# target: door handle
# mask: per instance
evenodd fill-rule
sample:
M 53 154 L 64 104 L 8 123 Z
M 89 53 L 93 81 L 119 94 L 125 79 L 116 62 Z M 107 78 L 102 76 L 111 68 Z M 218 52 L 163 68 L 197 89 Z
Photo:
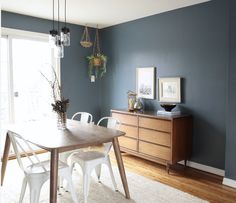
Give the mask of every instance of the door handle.
M 14 97 L 19 97 L 19 92 L 14 92 Z

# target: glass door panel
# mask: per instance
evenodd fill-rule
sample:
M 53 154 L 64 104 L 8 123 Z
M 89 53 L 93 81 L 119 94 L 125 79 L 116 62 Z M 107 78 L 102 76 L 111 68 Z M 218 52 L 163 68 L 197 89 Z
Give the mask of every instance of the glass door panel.
M 51 67 L 51 50 L 48 42 L 37 41 L 24 39 L 12 39 L 12 64 L 13 69 L 14 109 L 14 118 L 15 122 L 19 122 L 32 121 L 42 119 L 46 117 L 51 117 L 52 111 L 51 102 L 52 104 L 51 91 L 50 86 L 46 80 L 41 73 L 43 73 L 46 77 L 50 79 L 52 70 Z
M 9 97 L 8 92 L 9 92 L 8 73 L 8 42 L 7 38 L 3 38 L 2 36 L 1 40 L 1 44 L 0 51 L 1 55 L 0 62 L 0 133 L 1 141 L 0 139 L 1 144 L 0 148 L 2 148 L 5 138 L 5 136 L 2 136 L 6 134 L 4 127 L 9 121 L 10 119 L 10 114 L 9 109 L 10 111 Z

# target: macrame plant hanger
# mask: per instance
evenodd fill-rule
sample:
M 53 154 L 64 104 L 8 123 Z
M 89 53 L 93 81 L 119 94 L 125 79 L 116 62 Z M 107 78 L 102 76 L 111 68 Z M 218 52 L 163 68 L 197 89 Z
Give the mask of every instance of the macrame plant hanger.
M 86 47 L 84 48 L 88 48 L 92 46 L 93 44 L 90 39 L 89 32 L 88 33 L 88 28 L 86 25 L 80 42 L 81 46 Z
M 94 62 L 94 66 L 101 66 L 102 60 L 98 57 L 102 54 L 101 53 L 99 40 L 98 27 L 97 25 L 96 31 L 94 43 L 93 50 Z
M 89 62 L 89 69 L 88 71 L 90 79 L 91 77 L 91 82 L 95 82 L 95 78 L 99 78 L 98 77 L 102 78 L 106 72 L 107 56 L 106 56 L 103 54 L 101 52 L 99 40 L 98 25 L 97 25 L 93 47 L 93 50 L 92 55 L 88 56 L 87 58 Z

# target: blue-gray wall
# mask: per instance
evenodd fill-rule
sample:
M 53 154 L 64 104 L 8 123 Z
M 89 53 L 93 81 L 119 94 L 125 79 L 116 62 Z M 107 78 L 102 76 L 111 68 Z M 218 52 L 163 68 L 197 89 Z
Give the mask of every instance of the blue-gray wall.
M 96 121 L 100 118 L 99 93 L 99 85 L 97 84 L 91 83 L 88 77 L 86 56 L 90 55 L 92 53 L 92 49 L 86 49 L 80 46 L 80 41 L 83 31 L 83 27 L 78 25 L 68 24 L 71 32 L 71 42 L 72 42 L 70 47 L 65 47 L 65 57 L 61 61 L 61 78 L 63 86 L 63 96 L 70 99 L 70 105 L 68 111 L 68 115 L 70 118 L 74 112 L 81 111 L 85 111 L 89 112 L 94 115 Z M 52 21 L 42 19 L 13 13 L 7 12 L 2 11 L 2 27 L 12 28 L 43 33 L 48 33 L 52 26 Z M 92 37 L 95 31 L 90 29 Z
M 228 113 L 227 120 L 226 147 L 225 168 L 226 173 L 226 177 L 229 178 L 236 180 L 236 126 L 235 128 L 236 120 L 236 67 L 236 4 L 235 0 L 231 0 L 230 11 L 230 47 L 229 45 L 230 51 L 230 59 L 228 75 L 228 87 L 229 87 L 228 91 L 227 112 Z
M 135 71 L 137 67 L 152 66 L 157 66 L 157 77 L 178 76 L 184 78 L 182 91 L 183 95 L 183 103 L 179 106 L 183 111 L 191 113 L 194 117 L 193 144 L 193 161 L 226 170 L 226 177 L 236 179 L 236 163 L 235 159 L 236 149 L 236 131 L 234 127 L 236 110 L 236 68 L 236 2 L 232 0 L 214 0 L 209 2 L 164 13 L 104 29 L 101 34 L 103 51 L 109 58 L 107 74 L 100 83 L 90 83 L 87 76 L 87 64 L 84 57 L 91 53 L 91 50 L 84 49 L 78 44 L 82 33 L 82 26 L 70 25 L 72 37 L 72 46 L 65 49 L 65 58 L 61 61 L 63 90 L 66 97 L 70 98 L 71 102 L 69 110 L 70 117 L 75 111 L 89 111 L 97 118 L 103 115 L 108 115 L 111 108 L 127 108 L 126 91 L 135 89 Z M 2 26 L 7 27 L 32 31 L 47 33 L 51 26 L 51 21 L 6 12 L 2 12 Z M 159 108 L 158 100 L 145 100 L 145 108 L 155 110 Z
M 102 30 L 103 44 L 103 48 L 109 59 L 107 76 L 102 80 L 102 115 L 108 115 L 110 108 L 127 108 L 127 101 L 126 92 L 129 90 L 135 90 L 136 72 L 136 67 L 157 66 L 157 77 L 167 77 L 178 76 L 184 78 L 182 91 L 183 95 L 183 101 L 180 105 L 181 110 L 187 112 L 193 115 L 194 121 L 193 138 L 192 161 L 218 168 L 224 169 L 225 160 L 226 112 L 226 72 L 228 65 L 229 50 L 228 49 L 228 21 L 229 7 L 227 1 L 213 1 L 201 4 L 168 12 L 110 27 Z M 145 108 L 155 110 L 159 108 L 158 100 L 145 100 Z

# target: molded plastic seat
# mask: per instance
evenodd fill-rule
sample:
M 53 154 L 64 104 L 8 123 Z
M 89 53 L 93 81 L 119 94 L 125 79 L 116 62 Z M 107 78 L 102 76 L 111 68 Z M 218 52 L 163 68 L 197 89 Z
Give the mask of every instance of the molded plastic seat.
M 112 169 L 110 160 L 109 156 L 109 152 L 112 146 L 111 142 L 107 143 L 104 143 L 104 150 L 103 152 L 93 151 L 82 151 L 73 153 L 70 157 L 71 165 L 71 172 L 75 164 L 79 164 L 82 170 L 83 174 L 83 184 L 84 202 L 87 203 L 87 199 L 88 197 L 90 180 L 91 172 L 95 169 L 99 181 L 100 183 L 101 169 L 101 165 L 104 164 L 108 166 L 113 185 L 116 191 L 117 191 L 117 187 Z M 107 127 L 110 128 L 116 128 L 120 123 L 117 119 L 110 117 L 105 117 L 101 119 L 100 119 L 97 125 L 100 125 L 101 122 L 107 120 Z
M 24 179 L 23 180 L 20 198 L 19 203 L 21 203 L 23 200 L 27 184 L 29 184 L 30 192 L 30 203 L 37 203 L 39 202 L 40 192 L 43 185 L 50 177 L 50 162 L 49 160 L 43 161 L 41 162 L 38 157 L 34 152 L 31 147 L 29 143 L 20 136 L 13 133 L 9 133 L 10 139 L 13 146 L 14 151 L 16 155 L 18 163 L 20 167 L 23 171 L 25 175 Z M 69 166 L 65 163 L 59 161 L 58 166 L 58 175 L 63 178 L 66 179 L 71 193 L 72 197 L 74 203 L 78 203 L 78 202 L 74 188 L 72 183 L 72 179 L 70 170 Z M 21 159 L 21 155 L 20 151 L 25 154 L 25 156 L 29 159 L 27 159 L 30 163 L 30 165 L 26 166 L 25 165 L 22 161 Z M 33 154 L 32 158 L 28 156 L 27 152 Z

